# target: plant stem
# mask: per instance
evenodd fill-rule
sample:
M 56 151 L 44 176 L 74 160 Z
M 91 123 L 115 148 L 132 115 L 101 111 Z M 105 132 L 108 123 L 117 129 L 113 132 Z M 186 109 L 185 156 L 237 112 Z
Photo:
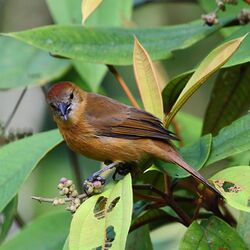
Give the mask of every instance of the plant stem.
M 115 66 L 109 65 L 107 65 L 107 66 L 109 70 L 114 76 L 120 84 L 125 93 L 133 106 L 139 109 L 140 109 L 140 108 L 136 100 L 133 95 L 129 89 L 127 85 L 121 76 L 118 72 L 114 67 Z
M 140 190 L 149 190 L 157 194 L 162 197 L 165 201 L 176 213 L 181 219 L 183 224 L 186 226 L 189 226 L 192 222 L 191 218 L 182 210 L 174 200 L 172 197 L 165 193 L 157 189 L 151 185 L 149 184 L 143 184 L 139 185 L 133 185 L 133 188 Z
M 15 216 L 15 220 L 19 227 L 19 228 L 23 228 L 25 225 L 26 224 L 23 219 L 18 212 L 17 212 Z
M 82 190 L 82 187 L 83 177 L 79 163 L 79 161 L 75 152 L 74 152 L 68 148 L 67 147 L 69 157 L 71 164 L 72 170 L 73 170 L 76 182 L 77 190 Z
M 14 107 L 14 108 L 11 113 L 4 126 L 3 127 L 3 131 L 5 132 L 7 127 L 8 127 L 16 112 L 25 94 L 27 90 L 27 87 L 26 87 L 22 90 L 21 94 L 18 99 Z

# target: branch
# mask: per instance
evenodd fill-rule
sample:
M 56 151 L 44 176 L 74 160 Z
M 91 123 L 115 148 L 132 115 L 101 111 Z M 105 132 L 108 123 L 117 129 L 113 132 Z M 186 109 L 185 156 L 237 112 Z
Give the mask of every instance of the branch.
M 26 87 L 22 90 L 21 94 L 18 99 L 16 104 L 5 124 L 3 127 L 3 131 L 5 131 L 7 127 L 8 127 L 16 112 L 25 94 L 27 90 L 27 87 Z
M 182 210 L 174 200 L 172 197 L 165 193 L 157 189 L 151 185 L 149 184 L 143 184 L 139 185 L 139 184 L 137 185 L 133 185 L 133 188 L 140 190 L 148 190 L 153 192 L 157 194 L 162 197 L 165 201 L 176 213 L 181 219 L 183 224 L 186 226 L 189 226 L 192 222 L 191 218 Z
M 68 151 L 68 152 L 72 168 L 73 171 L 75 176 L 77 188 L 79 191 L 82 190 L 82 182 L 83 178 L 81 170 L 79 163 L 79 161 L 75 152 L 74 152 L 68 148 L 67 147 Z
M 125 93 L 133 106 L 139 109 L 140 109 L 140 108 L 136 100 L 129 89 L 127 85 L 121 76 L 118 72 L 114 67 L 115 66 L 109 65 L 107 65 L 107 66 L 110 71 L 114 76 L 120 84 Z
M 41 203 L 42 202 L 50 203 L 54 203 L 56 199 L 57 200 L 63 200 L 65 202 L 70 202 L 75 199 L 77 198 L 81 200 L 89 197 L 88 196 L 86 193 L 83 193 L 79 195 L 74 198 L 73 197 L 67 198 L 49 198 L 43 197 L 33 196 L 31 197 L 32 199 L 37 201 Z M 63 204 L 65 203 L 60 203 Z

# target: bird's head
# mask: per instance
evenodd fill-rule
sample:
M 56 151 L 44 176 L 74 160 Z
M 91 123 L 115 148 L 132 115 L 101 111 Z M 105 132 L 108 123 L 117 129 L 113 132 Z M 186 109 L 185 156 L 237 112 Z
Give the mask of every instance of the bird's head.
M 51 108 L 54 117 L 57 121 L 66 122 L 71 121 L 74 116 L 75 111 L 76 111 L 81 104 L 83 100 L 82 97 L 83 97 L 81 91 L 77 86 L 70 82 L 60 82 L 58 83 L 53 85 L 49 90 L 47 94 L 47 101 Z

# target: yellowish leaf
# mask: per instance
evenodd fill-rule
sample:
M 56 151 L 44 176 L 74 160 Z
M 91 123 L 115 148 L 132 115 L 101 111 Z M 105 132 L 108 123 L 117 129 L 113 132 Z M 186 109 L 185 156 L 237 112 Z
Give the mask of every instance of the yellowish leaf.
M 221 45 L 216 48 L 203 60 L 182 91 L 180 95 L 166 117 L 165 122 L 165 126 L 168 127 L 171 122 L 173 118 L 183 105 L 196 90 L 215 72 L 224 64 L 228 61 L 228 60 L 239 47 L 241 43 L 247 35 L 233 40 L 232 40 Z
M 133 57 L 133 63 L 135 76 L 138 87 L 142 100 L 145 110 L 153 114 L 157 117 L 162 120 L 163 118 L 163 104 L 160 85 L 158 80 L 158 76 L 151 59 L 147 52 L 140 43 L 136 37 L 135 38 Z
M 83 25 L 86 21 L 86 20 L 94 11 L 102 2 L 102 0 L 82 0 L 82 23 Z

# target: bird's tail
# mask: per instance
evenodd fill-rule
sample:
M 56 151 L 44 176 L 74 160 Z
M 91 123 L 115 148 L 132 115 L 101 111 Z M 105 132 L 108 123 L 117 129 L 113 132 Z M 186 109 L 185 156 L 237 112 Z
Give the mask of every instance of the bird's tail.
M 211 190 L 220 196 L 222 196 L 220 192 L 212 185 L 208 182 L 208 180 L 203 177 L 200 173 L 195 170 L 182 159 L 181 156 L 177 155 L 179 156 L 173 157 L 175 158 L 171 161 L 176 164 L 188 172 L 194 177 L 205 185 Z
M 175 147 L 170 144 L 162 143 L 158 142 L 157 145 L 159 150 L 159 147 L 162 149 L 158 151 L 158 153 L 157 157 L 167 162 L 171 162 L 178 165 L 179 166 L 188 172 L 194 177 L 205 185 L 211 190 L 217 194 L 221 197 L 222 197 L 221 193 L 213 186 L 198 172 L 194 169 L 188 164 L 184 161 L 180 155 L 174 148 Z

